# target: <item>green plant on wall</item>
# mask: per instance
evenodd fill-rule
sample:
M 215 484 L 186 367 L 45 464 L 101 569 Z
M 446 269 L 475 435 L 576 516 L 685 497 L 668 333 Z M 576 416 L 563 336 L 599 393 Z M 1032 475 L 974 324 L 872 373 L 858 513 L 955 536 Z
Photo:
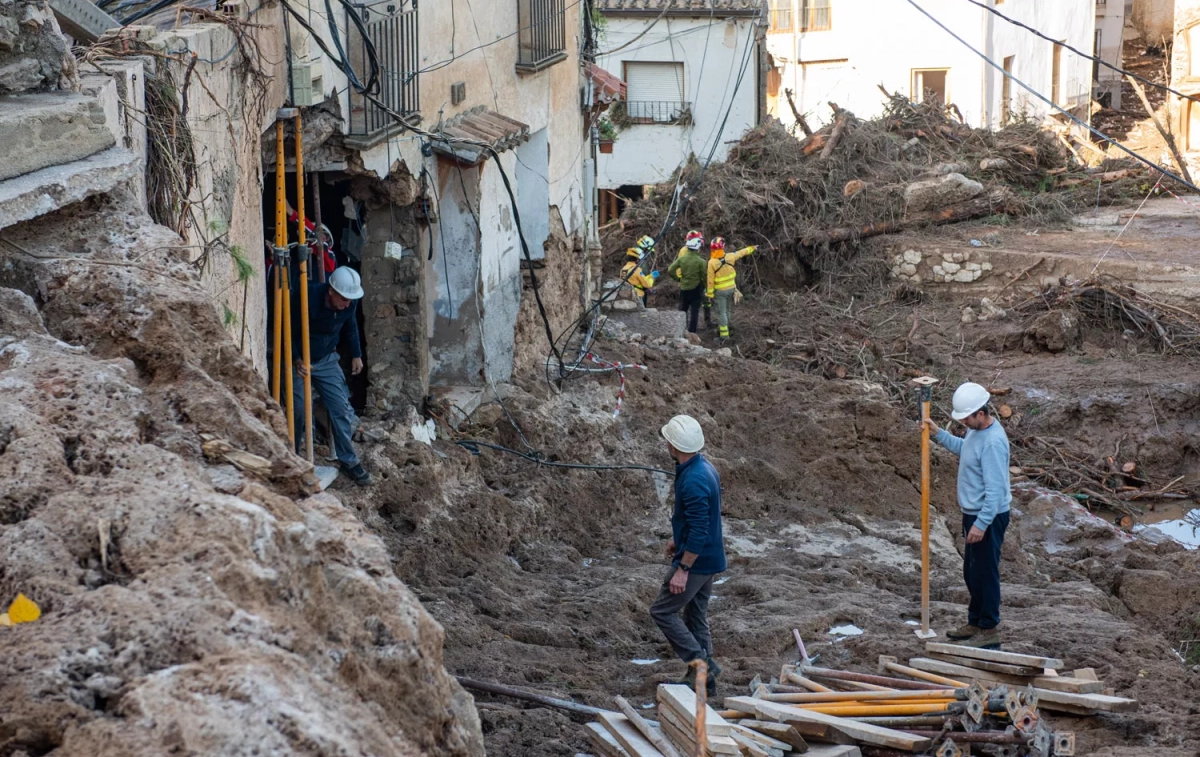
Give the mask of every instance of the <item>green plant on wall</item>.
M 607 117 L 603 117 L 598 121 L 597 128 L 600 140 L 615 141 L 618 137 L 618 130 L 615 124 Z

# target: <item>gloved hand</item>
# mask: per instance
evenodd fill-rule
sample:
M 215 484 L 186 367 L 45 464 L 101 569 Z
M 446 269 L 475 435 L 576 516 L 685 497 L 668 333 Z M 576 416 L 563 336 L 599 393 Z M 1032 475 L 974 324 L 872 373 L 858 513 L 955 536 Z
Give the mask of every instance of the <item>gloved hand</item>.
M 734 304 L 739 304 L 743 300 L 743 296 L 740 290 L 735 290 L 734 294 L 733 299 Z
M 756 250 L 756 246 L 751 245 L 746 248 L 747 254 L 753 254 Z
M 660 277 L 660 272 L 656 270 L 657 271 L 652 271 L 650 275 L 651 278 L 656 280 Z

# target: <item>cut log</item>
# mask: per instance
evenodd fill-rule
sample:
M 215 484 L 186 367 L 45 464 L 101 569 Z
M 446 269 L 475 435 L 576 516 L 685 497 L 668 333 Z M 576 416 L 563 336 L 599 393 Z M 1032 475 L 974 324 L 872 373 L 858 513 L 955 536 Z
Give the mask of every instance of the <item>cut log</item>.
M 589 742 L 601 757 L 631 757 L 602 724 L 594 722 L 586 724 L 586 736 Z
M 1011 418 L 1013 414 L 1013 410 L 1010 405 L 1003 404 L 999 407 L 998 412 L 1002 419 L 1007 419 Z
M 622 714 L 612 713 L 598 716 L 598 720 L 619 743 L 631 757 L 662 757 L 661 753 L 630 721 L 628 717 Z
M 657 699 L 660 704 L 666 704 L 684 718 L 684 725 L 693 725 L 696 717 L 697 702 L 695 693 L 685 685 L 679 684 L 663 684 L 658 687 Z M 706 704 L 706 730 L 708 734 L 728 737 L 732 730 L 728 722 Z
M 806 139 L 802 146 L 802 151 L 803 155 L 808 156 L 822 149 L 826 144 L 829 137 L 827 133 L 817 133 Z
M 809 232 L 798 241 L 809 247 L 832 243 L 843 242 L 897 232 L 930 225 L 942 225 L 1017 210 L 1011 190 L 1000 187 L 983 196 L 942 209 L 912 213 L 903 219 L 878 222 L 861 226 L 836 228 Z
M 737 725 L 756 731 L 781 742 L 790 745 L 794 752 L 803 753 L 808 751 L 808 744 L 795 728 L 786 724 L 766 721 L 752 720 L 738 720 Z
M 890 749 L 896 749 L 909 752 L 924 752 L 932 746 L 932 740 L 877 726 L 873 726 L 842 718 L 823 714 L 788 706 L 758 701 L 757 712 L 762 717 L 794 725 L 801 723 L 813 723 L 826 726 L 831 730 L 862 743 Z
M 624 697 L 617 696 L 614 700 L 621 711 L 635 728 L 662 753 L 663 757 L 682 757 L 674 748 L 667 739 L 637 712 Z
M 930 642 L 925 645 L 928 652 L 999 663 L 1057 670 L 1065 666 L 1061 659 L 993 650 L 988 650 L 943 643 Z

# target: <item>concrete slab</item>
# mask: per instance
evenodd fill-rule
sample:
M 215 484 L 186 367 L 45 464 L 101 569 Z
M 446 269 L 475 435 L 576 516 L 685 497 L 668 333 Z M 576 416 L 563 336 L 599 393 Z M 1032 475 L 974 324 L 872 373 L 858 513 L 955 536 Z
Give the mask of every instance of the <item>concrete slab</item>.
M 0 180 L 21 176 L 50 166 L 73 162 L 88 157 L 113 146 L 117 140 L 106 125 L 105 106 L 97 99 L 69 91 L 0 97 Z
M 672 339 L 684 337 L 686 326 L 685 313 L 675 310 L 658 310 L 653 308 L 629 312 L 613 311 L 608 314 L 608 320 L 620 322 L 628 334 L 640 334 L 647 339 L 662 337 Z
M 91 196 L 110 192 L 121 184 L 137 178 L 143 171 L 143 160 L 125 148 L 113 147 L 95 155 L 63 165 L 56 165 L 0 182 L 0 229 L 50 213 Z

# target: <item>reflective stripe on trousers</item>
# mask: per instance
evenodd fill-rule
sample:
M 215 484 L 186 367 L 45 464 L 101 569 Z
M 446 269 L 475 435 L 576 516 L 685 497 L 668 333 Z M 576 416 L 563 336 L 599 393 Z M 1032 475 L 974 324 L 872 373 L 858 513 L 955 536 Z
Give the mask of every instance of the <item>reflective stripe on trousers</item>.
M 718 336 L 723 338 L 729 336 L 729 326 L 731 313 L 733 306 L 733 300 L 736 289 L 732 289 L 719 290 L 715 292 L 714 301 L 714 308 L 716 312 L 718 327 Z

